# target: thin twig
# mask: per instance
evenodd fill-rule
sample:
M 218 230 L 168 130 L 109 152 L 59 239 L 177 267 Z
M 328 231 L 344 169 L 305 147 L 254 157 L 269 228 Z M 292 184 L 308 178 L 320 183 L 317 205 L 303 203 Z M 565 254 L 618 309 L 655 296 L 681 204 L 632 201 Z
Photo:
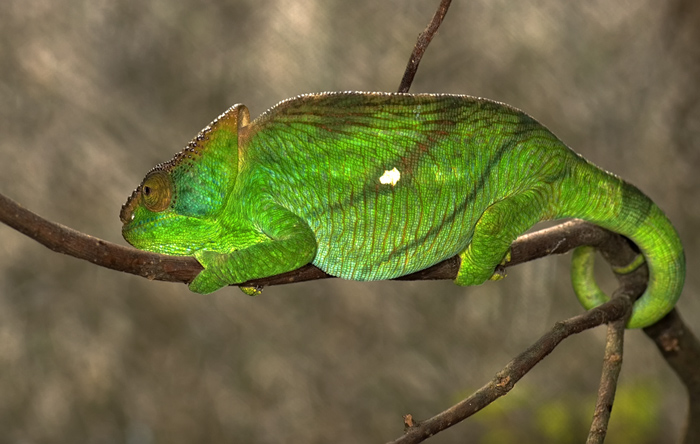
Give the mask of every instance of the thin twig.
M 605 439 L 612 410 L 619 376 L 622 366 L 625 325 L 629 316 L 626 316 L 613 322 L 608 325 L 607 336 L 603 367 L 593 419 L 586 444 L 602 444 Z
M 622 366 L 622 361 L 625 326 L 632 312 L 628 312 L 624 317 L 609 324 L 608 328 L 603 367 L 593 419 L 587 440 L 587 444 L 602 444 L 606 436 L 619 376 Z M 638 268 L 630 273 L 616 275 L 620 286 L 618 291 L 614 293 L 613 298 L 624 298 L 631 302 L 635 301 L 645 290 L 648 277 L 648 268 L 644 266 Z M 632 249 L 630 244 L 620 236 L 617 241 L 609 242 L 602 246 L 601 253 L 612 266 L 623 267 L 633 261 L 638 253 Z
M 437 10 L 427 27 L 419 36 L 410 57 L 398 90 L 399 93 L 408 93 L 418 68 L 420 62 L 427 47 L 432 40 L 434 36 L 441 24 L 446 14 L 452 0 L 442 0 Z
M 413 444 L 418 443 L 463 420 L 482 409 L 498 398 L 509 392 L 519 380 L 552 351 L 561 341 L 572 335 L 624 317 L 631 310 L 632 304 L 630 299 L 625 297 L 617 297 L 608 302 L 581 315 L 559 322 L 536 342 L 506 365 L 504 369 L 497 373 L 491 381 L 473 394 L 457 404 L 427 420 L 415 422 L 413 427 L 408 427 L 404 435 L 389 444 Z

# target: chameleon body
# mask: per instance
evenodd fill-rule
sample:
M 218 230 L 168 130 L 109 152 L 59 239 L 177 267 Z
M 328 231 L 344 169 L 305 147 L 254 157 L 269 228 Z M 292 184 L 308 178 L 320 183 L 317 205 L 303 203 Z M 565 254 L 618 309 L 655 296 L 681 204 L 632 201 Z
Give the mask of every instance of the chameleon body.
M 227 285 L 290 271 L 311 262 L 329 274 L 352 280 L 382 280 L 409 274 L 459 254 L 462 262 L 455 283 L 472 286 L 500 276 L 493 271 L 508 257 L 510 244 L 538 221 L 569 217 L 581 218 L 628 237 L 639 247 L 650 269 L 649 287 L 635 305 L 628 327 L 641 327 L 654 323 L 671 310 L 681 293 L 685 274 L 684 252 L 675 230 L 660 209 L 637 188 L 587 162 L 530 116 L 505 104 L 467 96 L 372 93 L 326 93 L 300 96 L 281 102 L 251 122 L 246 107 L 238 104 L 226 111 L 171 160 L 152 169 L 121 210 L 124 238 L 137 248 L 172 255 L 193 255 L 205 268 L 190 284 L 190 290 L 206 294 Z M 578 297 L 588 309 L 605 301 L 588 270 L 592 252 L 584 250 L 572 272 Z

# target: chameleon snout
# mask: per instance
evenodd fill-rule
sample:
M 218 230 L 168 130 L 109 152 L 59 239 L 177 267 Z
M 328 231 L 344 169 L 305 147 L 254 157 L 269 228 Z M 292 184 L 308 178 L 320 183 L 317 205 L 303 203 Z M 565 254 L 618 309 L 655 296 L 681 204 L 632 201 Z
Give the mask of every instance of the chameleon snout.
M 132 195 L 128 198 L 127 202 L 121 207 L 120 216 L 119 216 L 122 223 L 125 225 L 132 221 L 134 216 L 134 211 L 137 204 L 139 200 L 140 191 L 140 187 L 133 191 Z

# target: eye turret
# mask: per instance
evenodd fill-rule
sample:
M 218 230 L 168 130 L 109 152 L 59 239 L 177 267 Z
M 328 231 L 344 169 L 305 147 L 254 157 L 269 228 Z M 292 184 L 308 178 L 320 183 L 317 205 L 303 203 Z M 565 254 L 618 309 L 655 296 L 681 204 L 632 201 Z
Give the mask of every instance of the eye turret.
M 173 192 L 172 181 L 169 174 L 162 170 L 152 170 L 144 179 L 141 189 L 141 195 L 145 207 L 154 212 L 160 212 L 168 208 L 172 200 Z
M 142 204 L 151 211 L 155 212 L 159 212 L 163 211 L 169 207 L 173 199 L 173 189 L 172 180 L 168 172 L 163 170 L 154 169 L 145 177 L 141 185 L 135 190 L 121 209 L 120 218 L 123 224 L 127 224 L 133 220 L 135 211 L 138 205 Z

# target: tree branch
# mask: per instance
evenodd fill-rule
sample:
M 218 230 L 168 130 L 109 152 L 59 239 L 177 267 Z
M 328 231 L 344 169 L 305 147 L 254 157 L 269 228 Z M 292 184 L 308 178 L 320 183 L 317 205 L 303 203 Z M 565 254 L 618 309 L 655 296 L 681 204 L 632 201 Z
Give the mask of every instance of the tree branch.
M 451 0 L 441 0 L 441 2 L 427 27 L 419 36 L 410 57 L 398 90 L 399 93 L 407 93 L 409 90 L 414 78 L 421 60 L 427 48 L 441 24 L 451 3 Z
M 12 200 L 0 194 L 0 221 L 35 240 L 53 251 L 89 261 L 104 267 L 137 275 L 156 280 L 186 282 L 192 279 L 203 268 L 193 257 L 179 257 L 154 254 L 119 245 L 82 233 L 57 223 L 49 221 L 24 208 Z
M 607 337 L 603 367 L 596 405 L 594 411 L 593 419 L 586 444 L 602 444 L 605 439 L 612 410 L 619 376 L 622 367 L 623 345 L 624 341 L 625 325 L 629 317 L 630 311 L 625 316 L 608 324 Z M 629 301 L 634 300 L 626 295 Z
M 194 258 L 162 255 L 119 245 L 82 233 L 57 223 L 49 221 L 24 208 L 12 200 L 0 194 L 0 221 L 33 239 L 54 251 L 88 261 L 104 267 L 145 277 L 154 280 L 188 283 L 203 269 Z M 587 245 L 602 247 L 616 241 L 619 236 L 594 225 L 581 221 L 572 221 L 548 229 L 522 236 L 512 245 L 511 261 L 505 266 L 508 267 L 553 254 L 563 254 L 578 246 Z M 310 264 L 299 269 L 278 275 L 254 280 L 241 284 L 245 286 L 262 286 L 279 285 L 333 277 Z M 455 256 L 424 270 L 396 279 L 401 280 L 422 280 L 455 279 L 459 265 L 459 257 Z
M 608 324 L 607 337 L 600 384 L 592 422 L 586 444 L 602 444 L 606 436 L 619 376 L 622 366 L 623 347 L 625 330 L 625 326 L 631 314 L 631 305 L 630 310 L 626 312 L 624 316 Z M 625 298 L 631 303 L 637 299 L 645 290 L 648 279 L 648 269 L 645 265 L 628 274 L 616 275 L 620 286 L 612 298 Z M 610 265 L 620 267 L 633 261 L 637 253 L 625 239 L 619 236 L 599 249 Z
M 521 378 L 550 353 L 562 341 L 569 336 L 606 323 L 621 319 L 631 310 L 632 303 L 628 297 L 616 297 L 607 303 L 578 316 L 556 323 L 552 329 L 545 334 L 535 343 L 508 363 L 491 381 L 466 399 L 427 420 L 418 422 L 412 421 L 413 426 L 408 427 L 404 435 L 389 444 L 411 444 L 418 443 L 463 420 L 482 409 L 498 398 L 508 393 Z

